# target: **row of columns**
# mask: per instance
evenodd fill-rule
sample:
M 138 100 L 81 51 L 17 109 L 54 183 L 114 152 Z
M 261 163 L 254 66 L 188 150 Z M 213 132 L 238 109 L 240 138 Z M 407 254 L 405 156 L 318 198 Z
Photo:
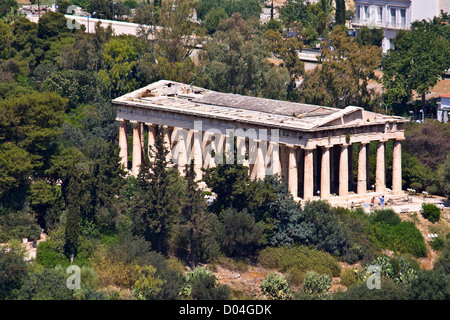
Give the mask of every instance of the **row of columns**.
M 320 199 L 329 199 L 331 195 L 331 186 L 336 183 L 334 155 L 332 158 L 330 152 L 332 146 L 323 146 L 312 148 L 305 148 L 295 145 L 281 144 L 254 139 L 248 139 L 237 137 L 237 153 L 240 163 L 249 167 L 249 174 L 252 179 L 262 179 L 268 174 L 274 174 L 283 175 L 287 181 L 289 189 L 295 198 L 299 197 L 299 185 L 303 186 L 303 200 L 314 198 L 314 190 L 319 189 Z M 177 157 L 176 164 L 182 174 L 185 167 L 193 158 L 197 179 L 202 179 L 202 167 L 208 168 L 214 166 L 218 160 L 210 156 L 212 148 L 220 157 L 229 147 L 226 135 L 220 135 L 212 139 L 207 132 L 174 128 L 164 126 L 164 142 L 169 150 L 168 159 Z M 338 196 L 345 198 L 349 196 L 349 181 L 353 182 L 353 144 L 342 144 L 337 148 L 333 148 L 338 150 Z M 358 162 L 356 190 L 357 195 L 365 195 L 369 186 L 369 142 L 363 142 L 358 144 Z M 142 159 L 144 144 L 144 123 L 130 121 L 133 125 L 133 153 L 131 173 L 137 176 Z M 385 141 L 378 141 L 376 155 L 375 186 L 375 192 L 382 193 L 386 190 L 385 174 L 386 170 L 385 157 Z M 392 182 L 392 193 L 401 193 L 401 140 L 394 140 Z M 119 136 L 120 154 L 123 166 L 127 168 L 127 150 L 126 121 L 121 121 Z M 152 148 L 155 143 L 155 127 L 151 124 L 146 124 L 148 128 L 148 149 Z M 280 145 L 282 145 L 287 154 L 287 163 L 282 161 Z M 282 166 L 286 166 L 287 170 L 282 170 Z M 320 181 L 313 181 L 320 176 Z M 185 146 L 191 146 L 188 151 Z M 299 154 L 304 155 L 301 160 Z M 319 159 L 314 159 L 315 154 Z M 172 136 L 175 141 L 171 141 Z

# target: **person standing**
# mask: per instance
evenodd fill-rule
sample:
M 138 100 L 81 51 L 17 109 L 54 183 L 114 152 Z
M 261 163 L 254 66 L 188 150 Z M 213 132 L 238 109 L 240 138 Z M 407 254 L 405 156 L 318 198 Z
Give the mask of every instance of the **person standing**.
M 385 201 L 384 196 L 385 195 L 383 195 L 379 197 L 380 203 L 380 207 L 383 208 L 384 208 Z

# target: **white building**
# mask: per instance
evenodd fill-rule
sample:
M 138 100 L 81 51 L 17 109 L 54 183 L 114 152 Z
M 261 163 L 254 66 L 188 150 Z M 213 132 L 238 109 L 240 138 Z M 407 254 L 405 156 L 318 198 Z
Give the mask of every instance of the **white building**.
M 382 45 L 384 54 L 393 47 L 393 39 L 400 29 L 408 30 L 412 22 L 417 20 L 430 19 L 441 14 L 441 12 L 450 12 L 450 0 L 355 0 L 355 16 L 351 23 L 356 30 L 362 26 L 377 28 L 382 28 L 384 32 L 384 37 Z
M 447 123 L 449 121 L 450 105 L 450 94 L 442 94 L 444 95 L 440 95 L 440 106 L 438 103 L 437 114 L 437 120 L 438 120 L 443 123 Z

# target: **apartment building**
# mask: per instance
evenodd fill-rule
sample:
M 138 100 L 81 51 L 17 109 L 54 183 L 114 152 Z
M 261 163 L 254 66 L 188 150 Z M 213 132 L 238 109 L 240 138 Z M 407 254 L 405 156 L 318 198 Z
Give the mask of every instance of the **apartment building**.
M 382 45 L 384 53 L 393 48 L 393 40 L 399 30 L 408 30 L 412 22 L 417 20 L 430 19 L 441 14 L 441 12 L 450 12 L 450 0 L 355 0 L 355 16 L 351 23 L 357 32 L 362 26 L 366 26 L 370 28 L 382 28 L 384 32 L 384 37 Z

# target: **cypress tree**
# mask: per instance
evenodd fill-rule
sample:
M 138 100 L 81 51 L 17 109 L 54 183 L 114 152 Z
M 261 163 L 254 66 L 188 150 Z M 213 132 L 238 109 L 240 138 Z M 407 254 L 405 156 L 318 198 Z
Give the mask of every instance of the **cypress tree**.
M 335 19 L 336 25 L 341 25 L 345 24 L 346 19 L 345 18 L 346 9 L 345 6 L 345 0 L 336 0 L 336 6 Z
M 208 225 L 208 214 L 206 208 L 206 203 L 203 198 L 201 190 L 198 189 L 198 184 L 195 179 L 196 175 L 194 168 L 194 161 L 191 160 L 190 164 L 186 166 L 186 172 L 185 179 L 187 183 L 186 201 L 182 211 L 182 228 L 187 231 L 188 245 L 187 252 L 188 250 L 188 260 L 192 269 L 196 267 L 196 253 L 204 235 L 208 234 L 210 231 Z
M 81 229 L 81 208 L 83 189 L 84 191 L 83 181 L 78 170 L 74 167 L 71 172 L 68 184 L 66 197 L 67 209 L 67 215 L 65 237 L 66 241 L 65 246 L 65 252 L 68 257 L 75 257 L 77 253 L 78 239 L 80 235 Z
M 144 160 L 141 165 L 136 184 L 137 189 L 133 207 L 135 216 L 136 228 L 137 232 L 143 234 L 146 240 L 151 242 L 154 249 L 161 253 L 165 253 L 167 246 L 167 240 L 177 217 L 181 212 L 184 196 L 184 191 L 183 182 L 180 178 L 177 170 L 169 167 L 169 161 L 165 158 L 169 151 L 164 145 L 162 126 L 155 129 L 155 154 L 151 162 L 148 155 L 144 155 Z

